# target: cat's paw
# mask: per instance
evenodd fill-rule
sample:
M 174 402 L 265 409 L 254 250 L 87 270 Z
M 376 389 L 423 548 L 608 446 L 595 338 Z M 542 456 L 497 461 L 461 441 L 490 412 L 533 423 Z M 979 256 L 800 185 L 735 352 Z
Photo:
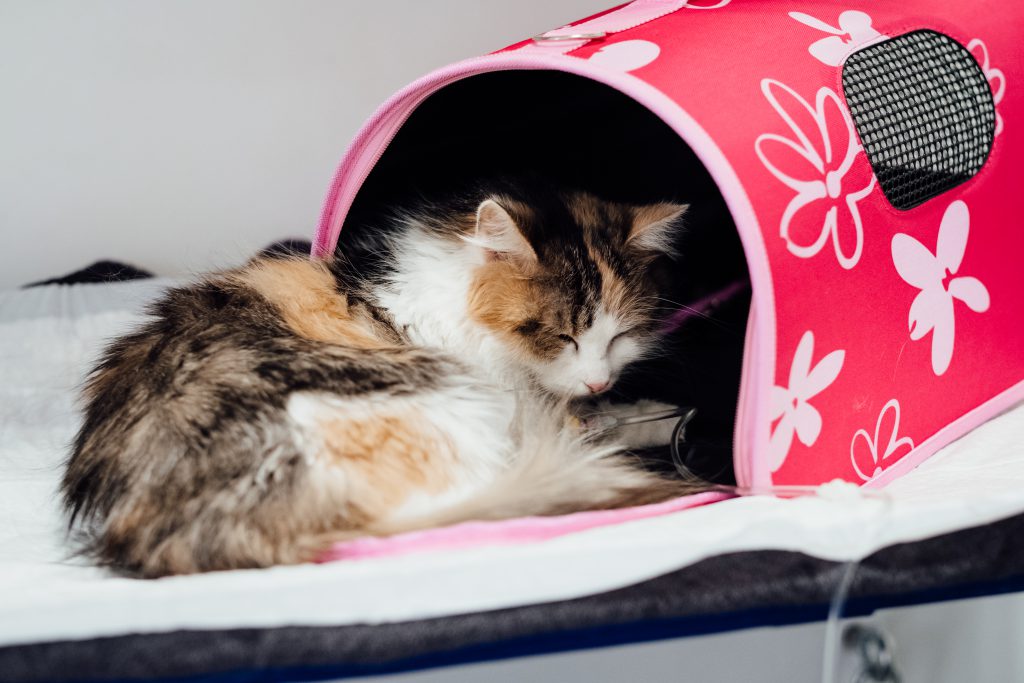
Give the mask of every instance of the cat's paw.
M 608 401 L 599 401 L 582 408 L 578 416 L 585 431 L 604 439 L 612 440 L 628 448 L 642 448 L 664 446 L 670 444 L 673 431 L 678 421 L 678 417 L 669 417 L 647 421 L 638 421 L 644 417 L 654 418 L 660 415 L 670 415 L 677 411 L 677 406 L 646 399 L 631 403 L 612 403 Z M 620 424 L 626 420 L 630 423 Z

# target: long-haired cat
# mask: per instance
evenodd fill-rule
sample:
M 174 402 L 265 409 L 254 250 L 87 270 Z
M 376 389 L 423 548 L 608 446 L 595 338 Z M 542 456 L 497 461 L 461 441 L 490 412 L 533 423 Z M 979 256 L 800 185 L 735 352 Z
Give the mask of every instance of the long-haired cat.
M 657 342 L 657 289 L 650 264 L 669 251 L 684 207 L 673 204 L 635 206 L 606 202 L 589 195 L 509 185 L 468 198 L 407 210 L 383 229 L 366 231 L 330 263 L 291 258 L 264 258 L 168 292 L 150 308 L 151 321 L 109 345 L 85 387 L 85 416 L 63 479 L 63 495 L 72 520 L 86 523 L 91 554 L 101 563 L 145 577 L 309 561 L 334 541 L 360 535 L 385 534 L 466 520 L 554 514 L 648 503 L 694 491 L 695 483 L 652 475 L 619 449 L 579 439 L 565 428 L 570 401 L 607 392 L 627 365 L 648 353 Z

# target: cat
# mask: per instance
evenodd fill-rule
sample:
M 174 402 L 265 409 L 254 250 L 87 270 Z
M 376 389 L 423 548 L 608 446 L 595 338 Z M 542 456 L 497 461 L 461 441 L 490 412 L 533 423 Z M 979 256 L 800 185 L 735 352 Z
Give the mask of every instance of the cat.
M 242 267 L 206 276 L 193 284 L 171 289 L 149 307 L 147 323 L 109 344 L 85 385 L 84 417 L 64 473 L 61 489 L 71 525 L 84 529 L 87 552 L 97 561 L 131 576 L 149 577 L 312 561 L 333 542 L 364 535 L 384 535 L 463 521 L 613 508 L 661 501 L 701 489 L 701 483 L 651 473 L 619 446 L 572 430 L 572 417 L 583 400 L 605 396 L 628 366 L 656 350 L 659 306 L 654 263 L 670 253 L 686 206 L 670 203 L 636 206 L 605 201 L 585 193 L 505 183 L 460 198 L 417 204 L 372 230 L 360 230 L 332 260 L 261 256 Z M 661 431 L 617 435 L 642 446 L 666 438 Z

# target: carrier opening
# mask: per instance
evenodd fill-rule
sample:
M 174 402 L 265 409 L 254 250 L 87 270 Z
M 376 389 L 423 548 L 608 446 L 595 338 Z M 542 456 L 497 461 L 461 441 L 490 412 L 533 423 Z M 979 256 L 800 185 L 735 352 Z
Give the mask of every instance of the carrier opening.
M 609 200 L 640 204 L 670 200 L 690 205 L 678 246 L 679 258 L 663 265 L 668 307 L 678 311 L 675 328 L 664 336 L 662 354 L 637 364 L 617 384 L 610 398 L 625 401 L 644 398 L 698 409 L 686 432 L 686 444 L 680 451 L 686 466 L 697 475 L 725 484 L 733 483 L 733 435 L 750 298 L 749 271 L 736 228 L 718 187 L 692 150 L 672 129 L 647 108 L 609 86 L 578 76 L 555 71 L 504 71 L 472 76 L 447 86 L 425 100 L 406 121 L 360 188 L 336 246 L 340 251 L 381 213 L 418 195 L 432 197 L 489 177 L 532 175 L 566 188 L 585 190 Z M 644 452 L 654 467 L 674 467 L 667 448 Z

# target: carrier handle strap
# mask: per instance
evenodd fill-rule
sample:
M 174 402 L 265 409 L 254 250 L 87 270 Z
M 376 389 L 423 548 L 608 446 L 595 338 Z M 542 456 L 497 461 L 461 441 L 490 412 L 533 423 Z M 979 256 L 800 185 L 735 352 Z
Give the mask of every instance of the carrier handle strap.
M 630 29 L 672 13 L 686 6 L 688 0 L 636 0 L 630 3 L 605 14 L 578 24 L 566 26 L 546 32 L 534 37 L 530 43 L 515 52 L 533 54 L 565 54 L 578 48 L 595 39 L 601 39 L 608 35 Z

